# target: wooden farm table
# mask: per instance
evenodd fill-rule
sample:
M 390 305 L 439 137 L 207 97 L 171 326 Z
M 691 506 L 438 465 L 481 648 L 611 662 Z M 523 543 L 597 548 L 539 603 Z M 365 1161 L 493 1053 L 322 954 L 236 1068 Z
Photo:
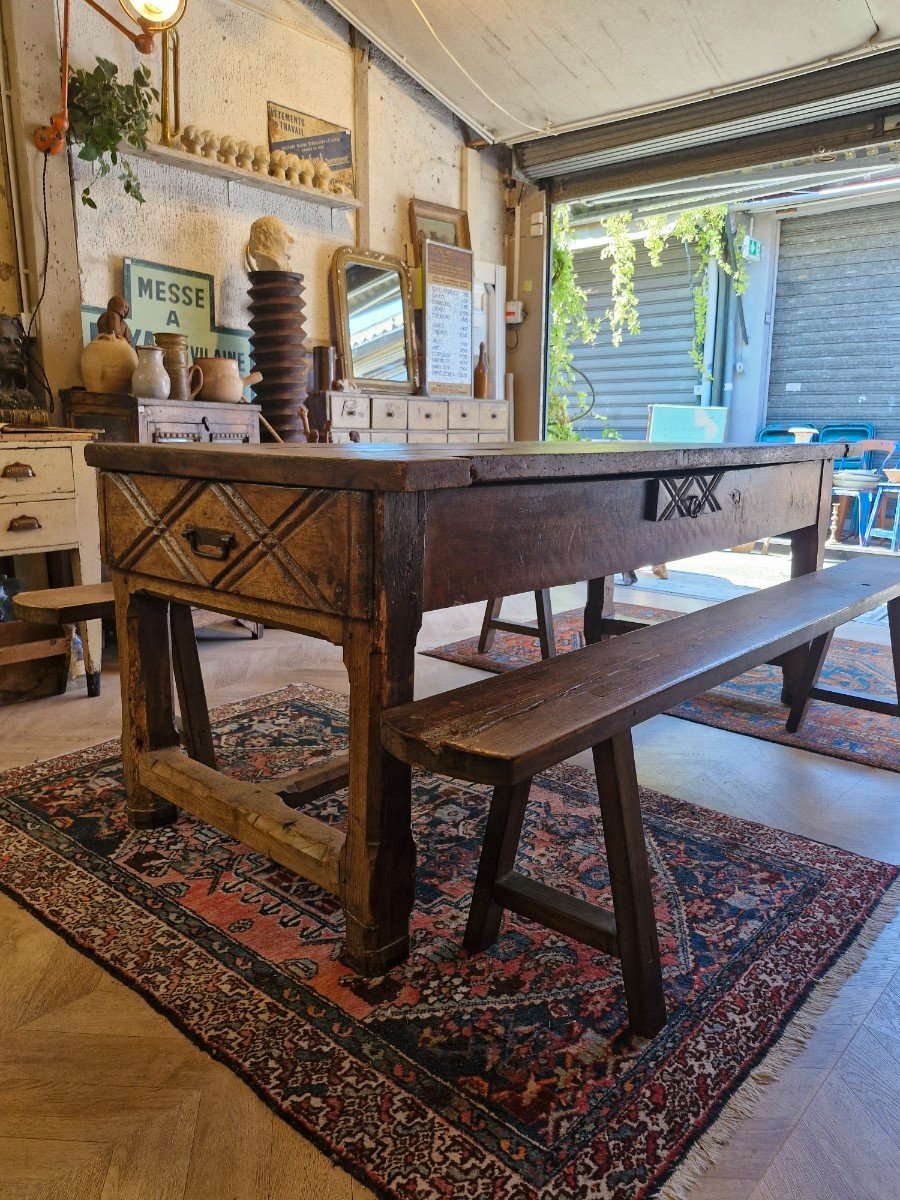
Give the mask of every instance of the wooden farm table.
M 143 827 L 169 822 L 178 806 L 199 815 L 339 896 L 346 913 L 346 959 L 363 974 L 379 974 L 406 956 L 415 871 L 409 768 L 384 753 L 379 735 L 382 710 L 412 700 L 415 644 L 423 611 L 587 580 L 586 638 L 598 640 L 611 605 L 613 573 L 784 533 L 792 538 L 794 575 L 818 569 L 829 522 L 833 445 L 673 446 L 664 445 L 515 443 L 496 447 L 367 445 L 198 447 L 92 444 L 87 459 L 100 470 L 104 555 L 114 582 L 122 680 L 123 746 L 130 820 Z M 169 634 L 183 636 L 187 604 L 324 638 L 342 646 L 350 682 L 349 757 L 254 786 L 229 779 L 179 749 L 173 719 Z M 350 781 L 346 834 L 297 810 L 302 803 Z M 793 657 L 783 663 L 787 690 L 798 667 Z M 180 679 L 182 710 L 191 702 Z

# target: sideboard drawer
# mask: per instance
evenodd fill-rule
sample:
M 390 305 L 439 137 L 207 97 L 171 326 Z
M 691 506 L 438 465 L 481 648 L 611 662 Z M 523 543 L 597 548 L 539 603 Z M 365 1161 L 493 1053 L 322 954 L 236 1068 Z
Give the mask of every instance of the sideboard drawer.
M 450 400 L 448 406 L 449 428 L 459 430 L 468 429 L 477 430 L 479 426 L 480 408 L 479 402 L 475 400 Z
M 76 545 L 78 541 L 75 498 L 68 498 L 44 500 L 27 500 L 0 504 L 0 554 L 14 554 Z
M 332 401 L 331 416 L 333 428 L 370 428 L 370 402 L 368 397 L 354 394 L 350 394 L 338 400 L 335 397 Z
M 408 402 L 393 398 L 373 396 L 371 402 L 371 421 L 373 429 L 406 429 L 408 418 Z
M 502 432 L 506 437 L 508 422 L 508 405 L 504 402 L 482 402 L 480 406 L 480 427 L 481 431 Z
M 0 501 L 13 500 L 39 496 L 74 495 L 74 476 L 71 450 L 66 447 L 45 448 L 20 446 L 0 448 Z
M 444 401 L 437 401 L 425 399 L 412 399 L 409 404 L 409 429 L 414 430 L 446 430 L 448 426 L 448 403 Z

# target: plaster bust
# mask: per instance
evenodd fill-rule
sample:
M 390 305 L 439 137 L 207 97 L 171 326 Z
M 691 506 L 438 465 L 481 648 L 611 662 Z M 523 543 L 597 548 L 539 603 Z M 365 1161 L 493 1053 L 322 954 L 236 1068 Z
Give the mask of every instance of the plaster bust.
M 291 271 L 291 255 L 294 241 L 283 221 L 275 216 L 267 216 L 257 219 L 251 226 L 249 242 L 245 248 L 245 263 L 248 270 Z

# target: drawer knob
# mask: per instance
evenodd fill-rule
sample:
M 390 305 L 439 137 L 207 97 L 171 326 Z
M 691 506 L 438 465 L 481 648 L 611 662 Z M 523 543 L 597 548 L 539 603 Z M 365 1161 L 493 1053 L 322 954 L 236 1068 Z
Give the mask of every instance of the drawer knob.
M 183 532 L 183 536 L 188 542 L 194 554 L 200 557 L 217 560 L 225 560 L 233 547 L 236 539 L 234 533 L 204 527 L 188 526 Z
M 427 411 L 424 414 L 425 419 L 429 419 L 428 420 L 432 419 L 433 415 L 431 412 Z
M 35 472 L 29 463 L 14 462 L 5 465 L 0 473 L 0 477 L 8 479 L 26 479 L 35 477 Z
M 9 523 L 8 528 L 8 532 L 26 532 L 39 530 L 43 527 L 37 517 L 31 516 L 23 515 L 12 519 Z
M 464 420 L 468 418 L 469 414 L 467 410 L 463 410 L 460 414 L 460 418 Z
M 395 417 L 395 411 L 392 409 L 387 409 L 385 414 L 388 419 Z

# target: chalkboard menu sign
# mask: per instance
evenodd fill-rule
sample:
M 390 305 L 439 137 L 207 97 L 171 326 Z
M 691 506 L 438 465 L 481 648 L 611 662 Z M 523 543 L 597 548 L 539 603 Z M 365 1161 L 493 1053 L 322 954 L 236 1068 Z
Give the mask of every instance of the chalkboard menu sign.
M 428 396 L 471 397 L 473 388 L 472 319 L 473 251 L 426 240 L 423 244 L 425 350 L 425 371 Z

